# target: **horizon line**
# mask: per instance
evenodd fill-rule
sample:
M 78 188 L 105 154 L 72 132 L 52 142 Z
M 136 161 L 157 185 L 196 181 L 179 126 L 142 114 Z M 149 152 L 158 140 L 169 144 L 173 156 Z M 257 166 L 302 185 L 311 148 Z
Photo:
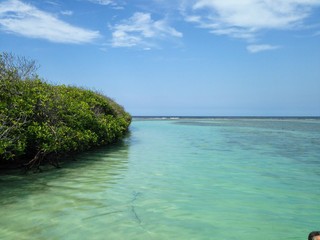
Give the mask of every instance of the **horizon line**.
M 248 116 L 244 115 L 240 116 L 224 115 L 219 116 L 201 115 L 132 115 L 132 118 L 320 118 L 320 116 L 297 116 L 293 115 L 283 116 L 257 116 Z

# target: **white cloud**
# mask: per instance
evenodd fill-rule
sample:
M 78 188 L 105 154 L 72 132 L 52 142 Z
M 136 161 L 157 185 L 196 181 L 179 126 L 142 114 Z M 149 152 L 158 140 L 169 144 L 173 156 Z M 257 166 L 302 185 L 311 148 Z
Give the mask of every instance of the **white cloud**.
M 113 6 L 112 9 L 117 10 L 124 10 L 124 7 L 122 6 Z
M 169 37 L 182 37 L 182 33 L 176 30 L 168 25 L 165 19 L 154 21 L 149 13 L 136 12 L 132 17 L 124 21 L 120 24 L 116 24 L 115 26 L 111 26 L 113 39 L 112 40 L 112 47 L 123 47 L 144 46 L 149 49 L 152 44 L 151 40 L 161 39 L 165 39 Z
M 119 0 L 115 1 L 111 0 L 87 0 L 92 3 L 106 6 L 110 6 L 112 9 L 117 10 L 123 10 L 124 8 L 123 6 L 119 6 L 126 4 L 122 1 L 120 2 Z
M 60 6 L 60 4 L 54 1 L 46 0 L 45 3 L 55 6 Z
M 0 29 L 11 33 L 15 33 L 26 37 L 35 38 L 40 38 L 59 43 L 73 43 L 78 44 L 91 42 L 100 36 L 99 31 L 93 31 L 74 26 L 60 20 L 51 14 L 40 10 L 35 7 L 17 0 L 9 0 L 4 2 L 0 3 Z
M 252 53 L 255 53 L 268 50 L 274 50 L 280 48 L 280 46 L 274 46 L 266 44 L 263 44 L 259 45 L 251 45 L 247 46 L 247 50 Z
M 60 13 L 63 15 L 69 15 L 69 16 L 73 15 L 73 12 L 71 11 L 65 10 L 67 11 L 61 11 Z
M 91 2 L 96 4 L 105 5 L 114 5 L 115 4 L 114 1 L 110 0 L 88 0 Z
M 232 37 L 250 39 L 254 39 L 257 32 L 264 29 L 276 29 L 280 30 L 287 29 L 292 29 L 303 26 L 303 20 L 310 16 L 313 9 L 311 8 L 320 6 L 320 0 L 240 0 L 195 0 L 191 1 L 186 0 L 182 9 L 186 21 L 197 23 L 199 27 L 210 29 L 210 32 L 219 35 L 227 35 Z

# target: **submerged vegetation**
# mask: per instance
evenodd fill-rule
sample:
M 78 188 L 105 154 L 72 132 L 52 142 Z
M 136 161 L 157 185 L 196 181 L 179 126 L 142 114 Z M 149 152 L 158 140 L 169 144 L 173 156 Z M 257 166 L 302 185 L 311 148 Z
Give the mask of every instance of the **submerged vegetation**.
M 58 159 L 63 154 L 87 150 L 97 146 L 107 145 L 116 141 L 124 136 L 131 121 L 131 116 L 119 105 L 109 98 L 93 91 L 64 85 L 56 86 L 46 83 L 35 74 L 36 67 L 34 62 L 25 59 L 9 58 L 10 54 L 3 53 L 0 57 L 0 164 L 11 162 L 19 162 L 28 169 L 33 168 L 38 168 L 42 163 L 47 162 L 58 167 Z

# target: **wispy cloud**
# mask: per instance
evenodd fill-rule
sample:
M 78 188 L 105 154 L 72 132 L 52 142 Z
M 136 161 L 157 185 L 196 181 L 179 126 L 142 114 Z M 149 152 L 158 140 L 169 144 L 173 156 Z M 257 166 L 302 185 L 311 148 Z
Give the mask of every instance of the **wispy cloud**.
M 55 6 L 60 6 L 60 4 L 54 1 L 46 0 L 45 3 Z
M 89 0 L 90 2 L 102 5 L 111 5 L 115 4 L 114 1 L 110 0 Z
M 73 15 L 73 12 L 68 10 L 64 11 L 59 12 L 63 15 L 67 15 L 69 16 Z
M 258 52 L 270 50 L 274 50 L 280 48 L 280 46 L 274 46 L 266 44 L 261 44 L 259 45 L 251 45 L 247 46 L 247 50 L 252 53 L 256 53 Z
M 112 47 L 128 47 L 141 46 L 148 50 L 154 44 L 153 41 L 160 39 L 165 39 L 171 37 L 182 37 L 182 33 L 178 31 L 172 27 L 170 27 L 165 19 L 154 21 L 149 13 L 136 12 L 132 17 L 128 19 L 123 21 L 119 24 L 109 27 L 113 30 L 112 37 Z
M 200 27 L 209 29 L 211 33 L 219 35 L 226 35 L 237 38 L 251 39 L 252 40 L 256 37 L 256 33 L 260 30 L 269 29 L 285 30 L 303 27 L 303 20 L 310 16 L 312 12 L 312 7 L 320 6 L 320 0 L 279 0 L 275 1 L 265 0 L 223 0 L 196 0 L 194 1 L 184 1 L 184 5 L 181 9 L 186 21 L 192 22 L 196 23 Z
M 121 0 L 115 0 L 117 1 L 109 0 L 86 0 L 88 1 L 95 4 L 106 6 L 110 6 L 112 9 L 117 10 L 122 10 L 124 9 L 123 5 L 126 5 L 124 4 L 126 3 Z
M 18 0 L 9 0 L 4 2 L 0 3 L 0 29 L 9 32 L 32 38 L 39 38 L 48 40 L 52 42 L 65 43 L 72 43 L 77 44 L 93 42 L 96 38 L 100 37 L 99 31 L 93 31 L 70 25 L 51 14 L 40 10 L 33 6 L 22 2 Z

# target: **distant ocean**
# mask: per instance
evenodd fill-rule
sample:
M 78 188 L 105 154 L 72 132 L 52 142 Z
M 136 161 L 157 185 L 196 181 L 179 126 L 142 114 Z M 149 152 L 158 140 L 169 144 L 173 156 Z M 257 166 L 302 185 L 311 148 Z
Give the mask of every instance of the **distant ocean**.
M 134 117 L 128 136 L 125 140 L 115 145 L 80 154 L 76 162 L 64 161 L 62 169 L 47 170 L 42 173 L 22 175 L 14 172 L 4 172 L 0 174 L 0 239 L 145 239 L 203 240 L 208 239 L 220 240 L 227 239 L 254 240 L 307 239 L 309 232 L 320 229 L 320 118 L 296 117 L 250 117 Z

